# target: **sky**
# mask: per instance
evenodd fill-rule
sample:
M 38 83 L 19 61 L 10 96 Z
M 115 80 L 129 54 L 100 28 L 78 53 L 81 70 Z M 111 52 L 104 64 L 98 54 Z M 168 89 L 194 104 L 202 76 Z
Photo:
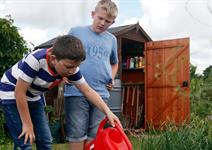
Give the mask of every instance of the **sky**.
M 190 37 L 190 62 L 197 67 L 197 73 L 201 73 L 207 67 L 212 64 L 212 0 L 114 0 L 118 7 L 119 11 L 118 17 L 112 27 L 135 23 L 139 22 L 141 26 L 154 41 Z M 91 12 L 94 8 L 98 0 L 0 0 L 0 17 L 5 17 L 9 13 L 14 21 L 14 25 L 18 27 L 20 33 L 27 42 L 30 47 L 36 46 L 49 40 L 59 35 L 66 34 L 72 26 L 90 25 L 92 21 Z

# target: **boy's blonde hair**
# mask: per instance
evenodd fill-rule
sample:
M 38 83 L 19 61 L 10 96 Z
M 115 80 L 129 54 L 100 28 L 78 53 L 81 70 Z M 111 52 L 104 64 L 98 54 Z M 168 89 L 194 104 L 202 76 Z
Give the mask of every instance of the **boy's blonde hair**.
M 116 18 L 118 14 L 118 9 L 115 3 L 110 0 L 100 0 L 97 4 L 95 8 L 95 11 L 99 9 L 103 9 L 106 10 L 107 14 L 111 17 Z

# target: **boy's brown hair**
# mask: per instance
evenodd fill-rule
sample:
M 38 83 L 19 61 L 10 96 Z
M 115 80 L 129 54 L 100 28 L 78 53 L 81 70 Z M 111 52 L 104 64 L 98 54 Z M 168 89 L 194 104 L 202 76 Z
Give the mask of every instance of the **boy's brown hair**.
M 63 35 L 65 36 L 60 36 L 58 37 L 53 45 L 52 50 L 52 55 L 55 55 L 58 60 L 64 59 L 68 59 L 76 61 L 81 61 L 85 60 L 86 56 L 86 54 L 83 47 L 81 40 L 71 35 Z
M 117 17 L 118 13 L 118 9 L 116 5 L 113 1 L 109 0 L 100 0 L 97 4 L 95 8 L 95 11 L 101 9 L 107 10 L 106 11 L 107 13 L 110 17 L 115 18 Z

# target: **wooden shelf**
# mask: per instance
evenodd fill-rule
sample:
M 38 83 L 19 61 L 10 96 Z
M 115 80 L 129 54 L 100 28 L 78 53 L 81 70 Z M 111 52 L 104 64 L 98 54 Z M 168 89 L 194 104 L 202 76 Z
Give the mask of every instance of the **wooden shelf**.
M 123 86 L 127 86 L 138 85 L 144 85 L 144 82 L 125 82 L 127 83 L 122 83 Z
M 140 68 L 131 68 L 129 69 L 125 68 L 121 70 L 123 71 L 133 71 L 144 70 L 144 67 Z

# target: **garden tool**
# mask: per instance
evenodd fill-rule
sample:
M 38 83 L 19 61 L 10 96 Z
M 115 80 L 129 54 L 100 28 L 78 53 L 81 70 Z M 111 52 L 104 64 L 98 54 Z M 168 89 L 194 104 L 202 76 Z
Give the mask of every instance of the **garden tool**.
M 107 123 L 108 119 L 106 118 L 103 120 L 102 120 L 100 124 L 97 132 L 96 137 L 85 149 L 86 150 L 133 150 L 132 145 L 122 129 L 118 123 L 115 123 L 115 127 L 107 126 L 106 128 L 105 126 Z

